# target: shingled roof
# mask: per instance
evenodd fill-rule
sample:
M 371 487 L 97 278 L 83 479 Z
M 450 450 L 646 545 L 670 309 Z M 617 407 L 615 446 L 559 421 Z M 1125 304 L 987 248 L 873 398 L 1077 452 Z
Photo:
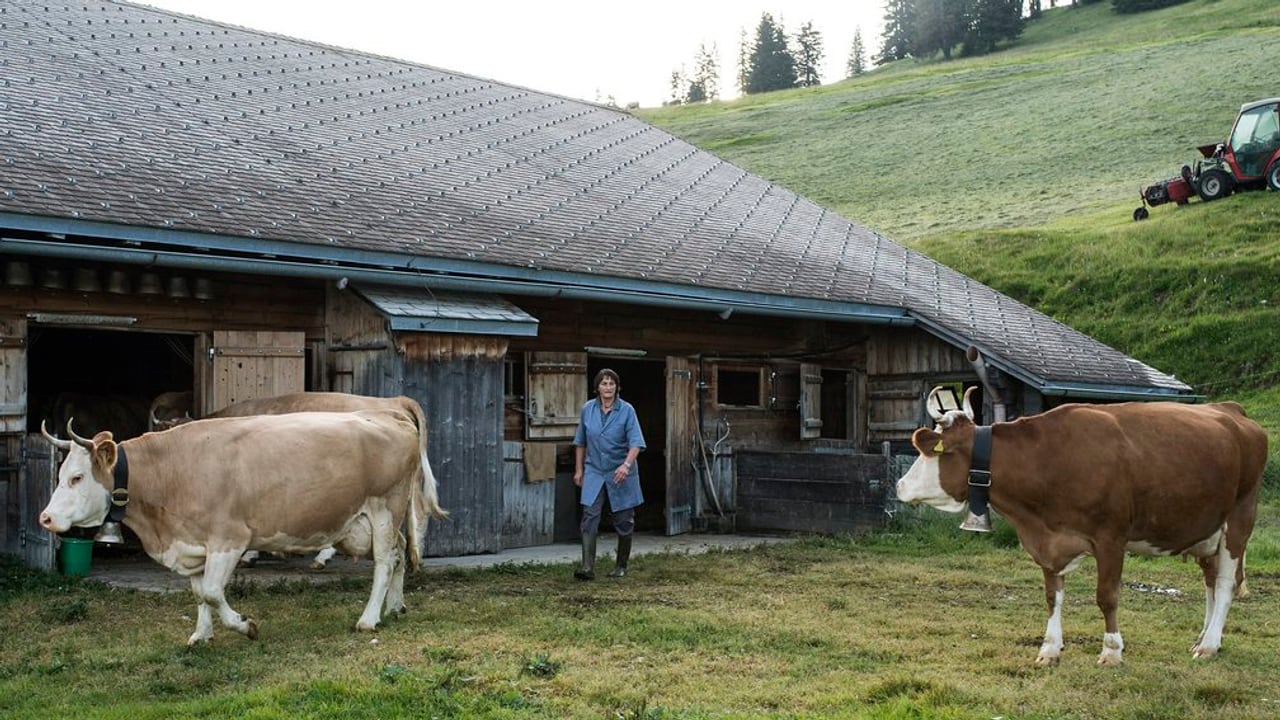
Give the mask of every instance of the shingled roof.
M 408 279 L 444 289 L 588 296 L 630 302 L 917 325 L 961 347 L 974 345 L 995 365 L 1048 394 L 1188 395 L 1190 387 L 885 237 L 616 109 L 414 63 L 264 33 L 121 2 L 5 0 L 0 15 L 0 252 L 42 251 L 109 259 L 144 251 L 170 263 L 221 260 L 222 267 L 297 274 L 339 272 L 393 287 Z M 65 247 L 57 251 L 35 237 L 60 239 Z

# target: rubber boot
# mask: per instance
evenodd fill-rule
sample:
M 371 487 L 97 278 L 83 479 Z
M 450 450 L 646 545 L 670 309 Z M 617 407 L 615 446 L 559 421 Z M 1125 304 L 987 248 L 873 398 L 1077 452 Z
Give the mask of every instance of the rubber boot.
M 615 566 L 608 576 L 618 578 L 624 577 L 626 573 L 632 546 L 632 536 L 628 535 L 618 537 L 617 547 L 615 559 Z
M 580 568 L 574 572 L 574 577 L 580 580 L 593 580 L 595 577 L 594 569 L 596 553 L 597 539 L 597 534 L 591 534 L 582 536 L 582 563 Z

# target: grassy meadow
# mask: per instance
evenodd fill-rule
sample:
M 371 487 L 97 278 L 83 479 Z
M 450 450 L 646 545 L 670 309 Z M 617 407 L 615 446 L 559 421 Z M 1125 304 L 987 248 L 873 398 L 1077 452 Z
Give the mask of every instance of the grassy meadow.
M 1127 662 L 1119 669 L 1096 666 L 1103 625 L 1093 600 L 1091 562 L 1068 577 L 1064 625 L 1067 647 L 1059 667 L 1046 669 L 1033 666 L 1045 622 L 1041 576 L 1001 520 L 991 537 L 960 533 L 955 516 L 915 510 L 898 515 L 887 532 L 870 537 L 810 538 L 744 551 L 638 557 L 625 581 L 577 582 L 568 566 L 502 566 L 485 570 L 428 570 L 410 578 L 409 611 L 370 636 L 352 631 L 369 583 L 348 581 L 319 586 L 237 584 L 232 604 L 262 622 L 257 642 L 220 628 L 210 645 L 186 649 L 195 607 L 189 592 L 159 595 L 0 567 L 0 715 L 10 720 L 82 717 L 109 720 L 164 718 L 515 718 L 644 720 L 746 718 L 995 718 L 1122 720 L 1272 718 L 1280 711 L 1280 614 L 1280 520 L 1273 513 L 1263 520 L 1250 555 L 1252 595 L 1234 604 L 1219 658 L 1194 661 L 1189 652 L 1203 617 L 1203 593 L 1195 564 L 1175 559 L 1130 559 L 1119 612 Z
M 1103 628 L 1093 597 L 1093 563 L 1067 577 L 1063 662 L 1052 669 L 1033 666 L 1046 621 L 1040 573 L 1001 520 L 990 537 L 960 532 L 957 518 L 927 510 L 899 512 L 885 532 L 865 537 L 809 538 L 747 551 L 638 557 L 625 581 L 575 582 L 568 565 L 425 571 L 410 578 L 409 611 L 371 636 L 351 630 L 368 591 L 368 581 L 311 586 L 236 584 L 232 604 L 262 622 L 257 642 L 220 628 L 210 645 L 187 649 L 195 608 L 191 594 L 156 595 L 27 571 L 0 555 L 0 716 L 7 720 L 201 718 L 411 718 L 681 720 L 760 718 L 1119 720 L 1272 718 L 1280 714 L 1280 464 L 1275 462 L 1249 557 L 1251 595 L 1233 605 L 1220 657 L 1194 662 L 1189 653 L 1203 618 L 1203 589 L 1196 564 L 1175 559 L 1130 559 L 1119 609 L 1126 664 L 1116 669 L 1095 666 Z M 1280 94 L 1273 67 L 1280 54 L 1280 3 L 1275 0 L 1192 0 L 1164 11 L 1116 17 L 1106 4 L 1050 11 L 1005 53 L 950 62 L 906 61 L 853 80 L 709 105 L 639 111 L 643 118 L 912 247 L 1188 382 L 1209 397 L 1238 399 L 1273 433 L 1272 453 L 1280 456 L 1280 196 L 1265 192 L 1241 194 L 1213 203 L 1155 207 L 1146 222 L 1131 221 L 1141 185 L 1175 174 L 1201 144 L 1223 138 L 1241 102 Z

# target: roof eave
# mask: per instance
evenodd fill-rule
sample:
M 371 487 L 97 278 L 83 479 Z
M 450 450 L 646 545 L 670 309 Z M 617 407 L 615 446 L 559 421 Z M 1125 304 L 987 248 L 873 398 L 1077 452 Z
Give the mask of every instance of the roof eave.
M 0 213 L 0 233 L 5 227 L 46 236 L 38 239 L 0 236 L 0 252 L 198 270 L 295 277 L 417 287 L 427 284 L 441 289 L 526 296 L 554 297 L 702 310 L 728 315 L 734 312 L 756 315 L 805 318 L 884 325 L 912 325 L 916 321 L 901 307 L 777 295 L 612 276 L 578 273 L 423 256 L 311 245 L 66 219 Z M 104 240 L 111 244 L 79 243 L 73 238 Z
M 982 346 L 982 344 L 939 325 L 929 319 L 916 314 L 915 318 L 919 327 L 952 345 L 966 350 L 970 347 L 976 348 L 984 361 L 1046 396 L 1101 400 L 1141 400 L 1166 399 L 1184 402 L 1201 402 L 1205 397 L 1193 394 L 1190 386 L 1183 385 L 1183 389 L 1154 386 L 1115 385 L 1098 383 L 1079 383 L 1049 379 L 1031 372 Z

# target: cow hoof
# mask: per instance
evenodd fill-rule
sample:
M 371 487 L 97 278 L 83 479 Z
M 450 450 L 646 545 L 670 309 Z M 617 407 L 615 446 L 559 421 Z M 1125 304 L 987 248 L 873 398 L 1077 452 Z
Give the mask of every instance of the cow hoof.
M 1103 666 L 1115 667 L 1122 664 L 1122 658 L 1119 654 L 1104 652 L 1099 655 L 1097 662 L 1098 665 Z
M 1050 667 L 1058 665 L 1060 659 L 1058 655 L 1051 655 L 1041 654 L 1036 657 L 1035 663 L 1037 666 L 1044 667 Z
M 207 636 L 201 635 L 197 633 L 190 636 L 187 642 L 187 647 L 193 647 L 200 644 L 207 644 L 210 638 Z
M 326 564 L 318 561 L 313 561 L 309 566 L 311 570 L 315 571 L 324 570 L 327 566 Z
M 355 629 L 359 632 L 372 632 L 376 630 L 377 624 L 375 623 L 370 624 L 363 622 L 358 622 Z
M 258 640 L 258 624 L 251 618 L 243 618 L 247 624 L 245 635 L 251 640 Z
M 1206 658 L 1211 658 L 1216 656 L 1218 652 L 1218 648 L 1213 648 L 1198 646 L 1193 649 L 1193 658 L 1197 659 Z

